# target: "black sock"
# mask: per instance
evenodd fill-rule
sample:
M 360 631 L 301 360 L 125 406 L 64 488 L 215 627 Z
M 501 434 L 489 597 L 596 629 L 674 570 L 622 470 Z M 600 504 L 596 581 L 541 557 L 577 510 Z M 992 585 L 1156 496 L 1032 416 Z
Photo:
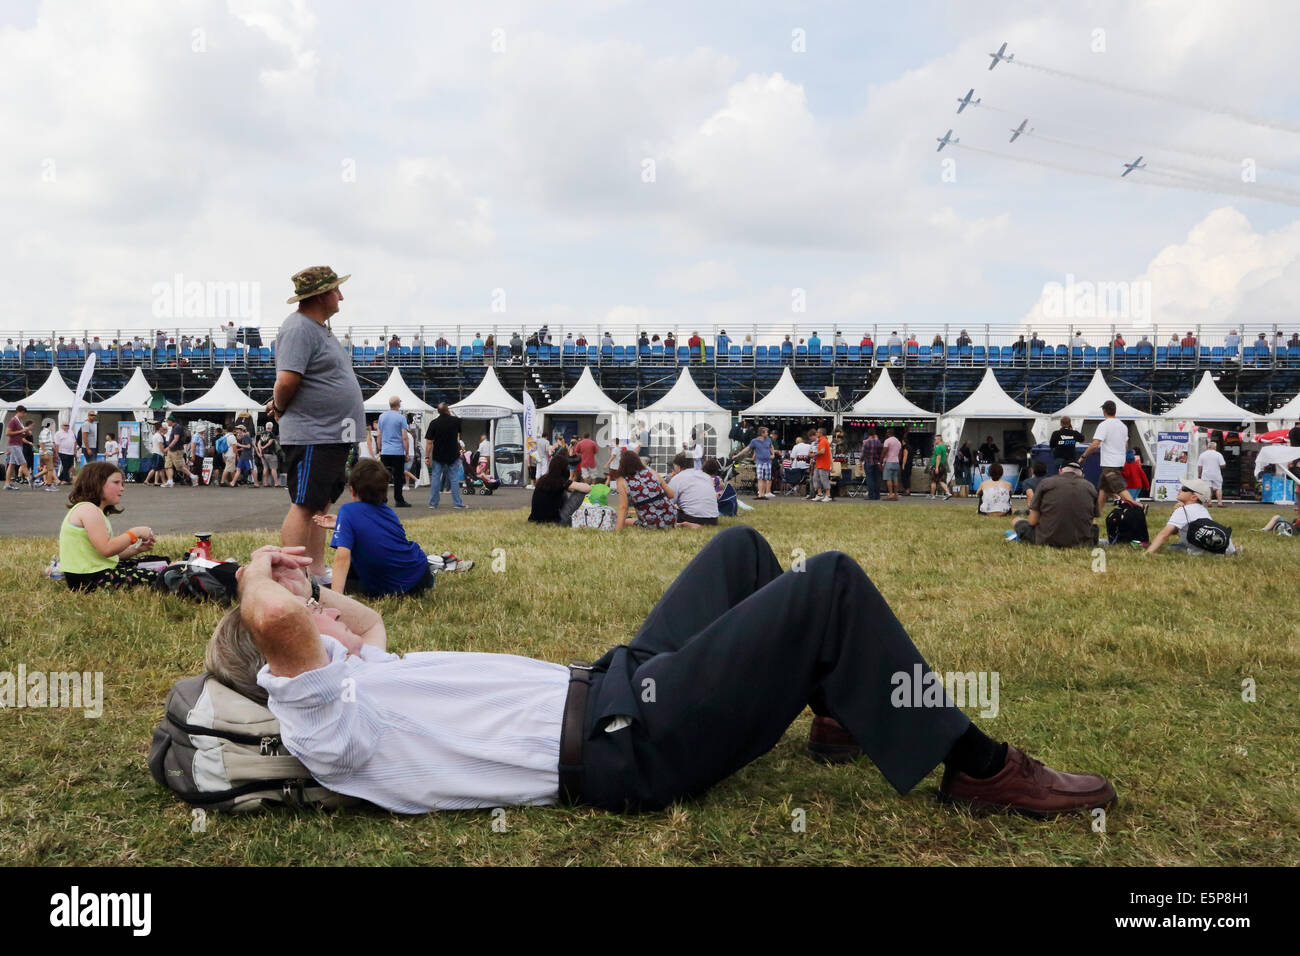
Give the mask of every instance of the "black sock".
M 961 737 L 956 741 L 944 760 L 945 765 L 977 779 L 986 779 L 993 776 L 1003 769 L 1006 759 L 1007 745 L 993 740 L 984 733 L 972 722 Z

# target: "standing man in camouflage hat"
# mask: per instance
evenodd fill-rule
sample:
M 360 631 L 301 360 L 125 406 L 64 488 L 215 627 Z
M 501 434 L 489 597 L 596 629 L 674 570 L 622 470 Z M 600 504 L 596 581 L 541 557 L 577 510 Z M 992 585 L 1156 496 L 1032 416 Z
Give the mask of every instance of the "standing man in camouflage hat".
M 306 268 L 292 277 L 295 293 L 287 303 L 299 303 L 298 310 L 283 321 L 276 340 L 276 378 L 272 399 L 265 408 L 278 421 L 291 506 L 281 528 L 283 546 L 303 545 L 312 562 L 308 572 L 328 583 L 323 557 L 326 531 L 312 522 L 313 515 L 326 514 L 345 486 L 346 461 L 365 425 L 362 393 L 348 356 L 328 325 L 343 299 L 339 286 L 351 276 L 339 276 L 328 266 Z

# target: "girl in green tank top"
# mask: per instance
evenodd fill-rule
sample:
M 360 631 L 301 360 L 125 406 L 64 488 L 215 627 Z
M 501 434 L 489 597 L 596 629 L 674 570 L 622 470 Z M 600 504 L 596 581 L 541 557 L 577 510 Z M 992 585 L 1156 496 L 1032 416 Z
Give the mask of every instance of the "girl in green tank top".
M 149 526 L 137 526 L 115 537 L 108 516 L 120 512 L 119 504 L 124 494 L 124 476 L 117 464 L 104 461 L 87 464 L 78 476 L 69 495 L 69 511 L 60 528 L 59 541 L 59 567 L 69 588 L 76 590 L 93 590 L 99 587 L 127 587 L 154 582 L 157 572 L 139 568 L 137 555 L 152 549 L 155 538 Z M 156 556 L 151 560 L 167 560 Z

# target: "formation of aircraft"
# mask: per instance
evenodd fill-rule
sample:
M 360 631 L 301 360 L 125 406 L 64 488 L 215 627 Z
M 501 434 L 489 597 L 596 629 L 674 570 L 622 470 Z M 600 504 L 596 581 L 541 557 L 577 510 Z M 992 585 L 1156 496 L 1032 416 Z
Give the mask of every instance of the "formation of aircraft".
M 1012 134 L 1009 142 L 1013 142 L 1022 134 L 1026 131 L 1027 118 L 1021 121 L 1023 122 L 1017 127 L 1010 130 Z
M 965 96 L 957 99 L 959 105 L 957 111 L 958 115 L 963 111 L 965 107 L 972 104 L 977 105 L 981 102 L 980 98 L 971 99 L 974 92 L 972 87 Z
M 1007 42 L 1004 41 L 999 50 L 995 53 L 987 54 L 993 59 L 989 66 L 990 72 L 1001 61 L 1011 62 L 1014 58 L 1014 54 L 1010 54 L 1004 55 L 1007 47 Z
M 941 151 L 946 145 L 959 143 L 959 139 L 950 137 L 953 131 L 951 128 L 943 135 L 945 136 L 936 139 L 939 145 L 936 151 Z
M 1125 171 L 1121 175 L 1121 179 L 1136 169 L 1141 169 L 1146 168 L 1146 164 L 1141 163 L 1142 158 L 1141 154 L 1133 163 L 1124 163 Z

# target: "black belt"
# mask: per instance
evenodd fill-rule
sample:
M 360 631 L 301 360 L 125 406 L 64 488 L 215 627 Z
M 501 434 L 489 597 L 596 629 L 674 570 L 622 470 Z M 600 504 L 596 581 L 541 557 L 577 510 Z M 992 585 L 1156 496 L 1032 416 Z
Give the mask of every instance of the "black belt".
M 570 677 L 562 722 L 559 763 L 559 795 L 562 803 L 578 803 L 582 795 L 583 773 L 583 746 L 585 719 L 593 669 L 592 665 L 577 661 L 569 663 Z

